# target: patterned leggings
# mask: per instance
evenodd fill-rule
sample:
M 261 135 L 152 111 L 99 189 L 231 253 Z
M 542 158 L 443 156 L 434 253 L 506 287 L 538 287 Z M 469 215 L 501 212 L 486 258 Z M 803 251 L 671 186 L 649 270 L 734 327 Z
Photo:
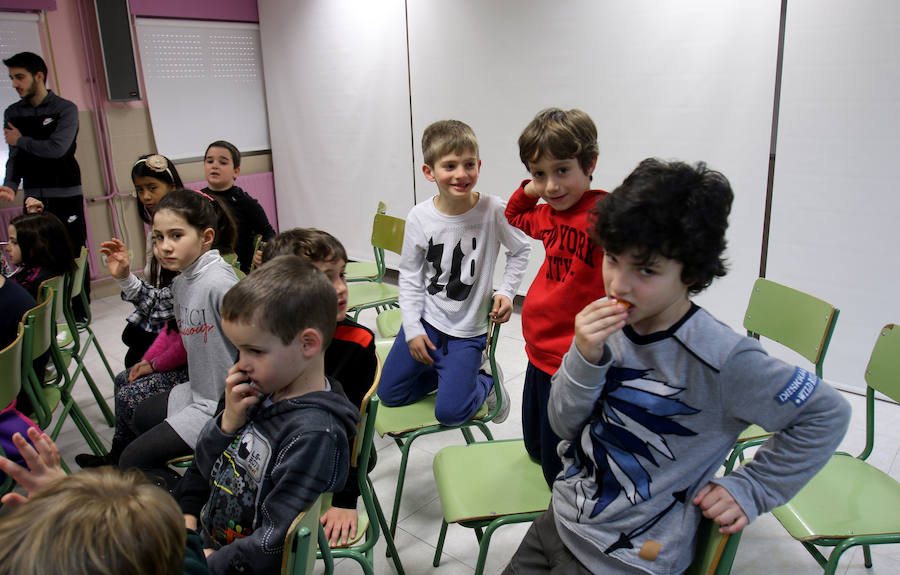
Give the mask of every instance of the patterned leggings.
M 116 376 L 114 384 L 115 398 L 116 428 L 113 441 L 115 450 L 121 450 L 137 436 L 133 425 L 134 413 L 136 407 L 149 397 L 171 390 L 175 385 L 188 381 L 188 367 L 184 366 L 171 371 L 161 372 L 155 372 L 139 378 L 132 382 L 128 381 L 129 370 L 122 371 Z

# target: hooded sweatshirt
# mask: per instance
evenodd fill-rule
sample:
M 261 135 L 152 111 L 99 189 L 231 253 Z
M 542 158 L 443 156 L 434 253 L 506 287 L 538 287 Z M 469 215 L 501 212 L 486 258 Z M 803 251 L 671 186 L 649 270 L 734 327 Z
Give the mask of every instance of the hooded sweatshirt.
M 285 535 L 294 518 L 324 492 L 341 490 L 347 478 L 350 459 L 349 439 L 356 431 L 358 411 L 341 392 L 317 391 L 273 403 L 267 399 L 250 409 L 247 423 L 234 434 L 225 434 L 221 428 L 221 415 L 206 423 L 197 445 L 195 458 L 200 472 L 209 482 L 212 492 L 200 515 L 204 536 L 217 550 L 207 559 L 211 573 L 277 573 L 280 568 Z M 330 387 L 341 388 L 337 382 L 329 379 Z

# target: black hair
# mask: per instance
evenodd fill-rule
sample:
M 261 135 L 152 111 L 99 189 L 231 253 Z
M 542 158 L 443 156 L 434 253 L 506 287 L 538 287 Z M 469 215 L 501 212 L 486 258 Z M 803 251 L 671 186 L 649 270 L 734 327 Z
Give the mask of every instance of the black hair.
M 344 247 L 335 237 L 328 233 L 317 229 L 309 228 L 294 228 L 280 233 L 266 243 L 262 256 L 262 261 L 265 262 L 277 256 L 287 254 L 296 255 L 312 263 L 325 262 L 331 262 L 336 260 L 347 261 L 347 255 Z
M 132 182 L 139 177 L 148 177 L 153 178 L 173 186 L 173 189 L 179 189 L 184 187 L 182 180 L 174 164 L 167 157 L 157 154 L 145 154 L 138 159 L 133 166 L 131 172 L 131 178 Z M 142 220 L 147 223 L 152 223 L 152 214 L 148 213 L 145 207 L 142 203 L 138 202 L 139 208 L 139 214 Z M 165 162 L 165 167 L 161 167 L 163 159 Z
M 163 197 L 157 206 L 156 213 L 165 210 L 173 211 L 181 217 L 201 234 L 208 228 L 214 229 L 215 233 L 212 248 L 217 249 L 223 254 L 233 253 L 237 231 L 235 221 L 228 208 L 220 201 L 216 200 L 213 196 L 193 190 L 179 189 L 171 192 Z
M 63 224 L 54 214 L 47 212 L 21 214 L 13 218 L 8 225 L 15 227 L 17 242 L 21 251 L 22 265 L 32 268 L 40 267 L 50 271 L 54 276 L 76 271 L 75 253 L 68 232 Z
M 232 158 L 234 168 L 239 168 L 241 163 L 241 153 L 235 145 L 227 141 L 222 140 L 218 140 L 211 143 L 207 148 L 204 157 L 212 147 L 220 147 L 228 150 Z
M 637 257 L 649 263 L 657 255 L 680 262 L 683 266 L 681 278 L 691 294 L 699 293 L 711 284 L 714 278 L 723 276 L 728 272 L 724 256 L 729 215 L 734 194 L 727 178 L 719 172 L 709 169 L 700 161 L 695 167 L 682 162 L 649 158 L 640 163 L 613 192 L 600 198 L 591 214 L 592 225 L 589 230 L 594 240 L 608 253 L 617 255 L 631 249 L 637 250 Z
M 33 75 L 42 72 L 44 77 L 44 81 L 46 81 L 48 70 L 45 61 L 38 55 L 31 52 L 20 52 L 2 61 L 7 67 L 11 68 L 15 67 L 19 68 L 23 68 Z

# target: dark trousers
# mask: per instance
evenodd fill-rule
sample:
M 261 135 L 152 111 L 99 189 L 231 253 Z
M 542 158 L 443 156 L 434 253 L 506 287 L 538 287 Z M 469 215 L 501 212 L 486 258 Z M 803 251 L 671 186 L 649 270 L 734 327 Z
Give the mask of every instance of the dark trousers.
M 590 575 L 591 573 L 571 552 L 559 537 L 551 504 L 550 509 L 536 518 L 527 532 L 519 547 L 504 571 L 502 575 L 526 575 L 539 574 L 562 575 Z
M 144 472 L 152 481 L 171 490 L 179 476 L 167 466 L 167 461 L 174 458 L 192 454 L 193 450 L 175 431 L 166 421 L 169 391 L 149 397 L 134 409 L 133 427 L 137 437 L 124 449 L 119 460 L 119 468 L 123 470 L 138 469 Z
M 523 437 L 526 449 L 530 456 L 541 464 L 545 479 L 551 487 L 555 478 L 562 472 L 562 462 L 557 453 L 557 446 L 561 440 L 552 429 L 549 422 L 547 413 L 551 384 L 551 375 L 541 370 L 529 362 L 526 370 L 523 393 L 522 414 Z

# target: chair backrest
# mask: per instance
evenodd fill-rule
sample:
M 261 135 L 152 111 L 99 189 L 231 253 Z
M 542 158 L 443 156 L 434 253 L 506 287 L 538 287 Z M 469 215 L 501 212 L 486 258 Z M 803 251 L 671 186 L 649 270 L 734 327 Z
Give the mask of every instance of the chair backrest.
M 882 393 L 895 401 L 900 401 L 900 331 L 895 324 L 887 324 L 881 330 L 870 357 L 865 374 L 865 379 L 868 386 Z
M 764 278 L 758 278 L 755 282 L 743 323 L 749 334 L 757 334 L 777 342 L 801 355 L 815 365 L 817 376 L 822 377 L 822 367 L 829 343 L 840 311 L 827 302 L 805 293 Z
M 360 405 L 360 419 L 352 448 L 351 459 L 351 466 L 359 468 L 362 472 L 367 473 L 369 460 L 373 443 L 375 414 L 377 410 L 377 398 L 376 394 L 382 371 L 382 360 L 376 353 L 376 370 L 372 385 L 366 393 Z M 347 482 L 352 481 L 358 478 L 348 477 Z M 364 467 L 358 463 L 365 463 Z M 374 398 L 376 403 L 372 404 Z
M 304 575 L 313 573 L 316 557 L 319 524 L 319 518 L 321 514 L 322 496 L 320 495 L 310 506 L 299 514 L 293 521 L 286 534 L 282 562 L 282 575 Z
M 405 230 L 405 220 L 395 217 L 380 213 L 376 213 L 373 222 L 373 226 L 371 242 L 374 247 L 379 249 L 392 251 L 397 254 L 401 254 L 404 234 Z
M 25 345 L 23 349 L 24 361 L 27 361 L 29 353 L 32 361 L 44 354 L 49 348 L 53 337 L 54 317 L 52 313 L 52 303 L 55 297 L 53 288 L 47 288 L 41 292 L 41 302 L 35 307 L 25 312 L 23 316 L 23 322 L 26 330 Z
M 64 276 L 54 276 L 43 281 L 39 286 L 39 299 L 43 302 L 43 298 L 47 297 L 46 293 L 47 288 L 52 288 L 51 309 L 51 316 L 54 321 L 55 328 L 55 320 L 60 316 L 61 310 L 58 302 L 62 299 L 64 280 Z M 53 334 L 55 338 L 55 330 Z
M 67 275 L 67 284 L 66 286 L 67 296 L 63 305 L 71 305 L 70 301 L 72 298 L 79 297 L 83 289 L 84 277 L 86 272 L 88 251 L 86 247 L 82 245 L 79 256 L 75 259 L 76 265 L 76 270 L 72 273 Z
M 0 351 L 0 387 L 0 409 L 7 407 L 18 395 L 21 389 L 22 379 L 22 360 L 24 333 L 24 324 L 19 323 L 17 336 L 8 346 Z
M 694 559 L 683 575 L 729 575 L 740 539 L 741 533 L 730 535 L 724 535 L 718 532 L 718 525 L 709 519 L 703 518 L 700 523 L 697 534 L 694 553 Z

